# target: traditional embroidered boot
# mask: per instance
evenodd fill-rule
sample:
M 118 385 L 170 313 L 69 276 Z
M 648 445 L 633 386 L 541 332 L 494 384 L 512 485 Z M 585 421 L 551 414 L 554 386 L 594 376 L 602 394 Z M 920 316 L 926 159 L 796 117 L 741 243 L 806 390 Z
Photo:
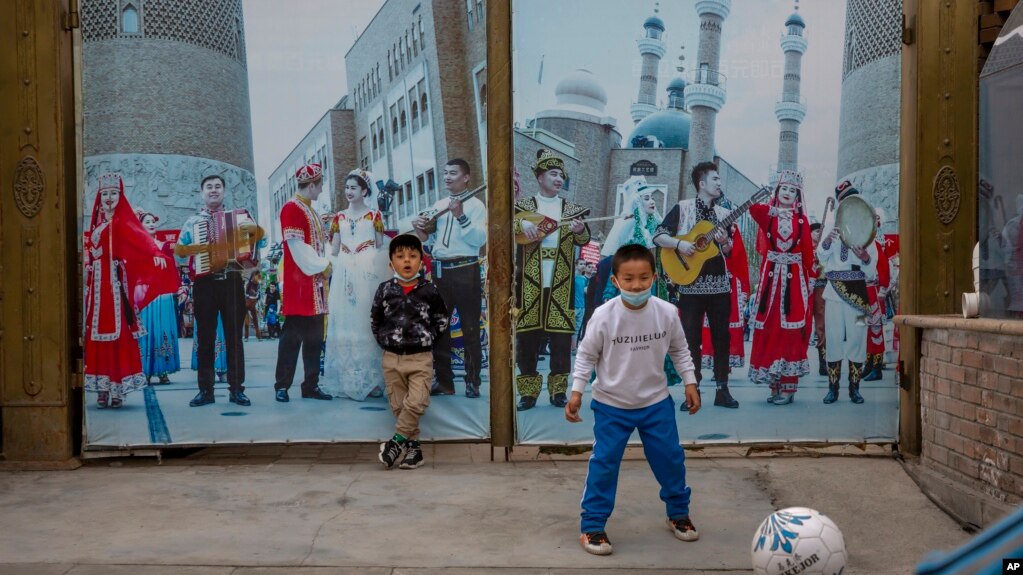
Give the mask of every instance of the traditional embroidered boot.
M 828 375 L 826 355 L 826 350 L 824 346 L 821 346 L 817 348 L 819 360 L 819 376 L 826 376 Z
M 883 353 L 877 353 L 870 356 L 871 367 L 868 371 L 865 367 L 865 376 L 863 377 L 863 381 L 880 381 L 883 377 L 882 371 L 883 363 Z
M 859 387 L 863 372 L 862 370 L 863 364 L 859 363 L 850 362 L 849 377 L 849 396 L 851 401 L 855 404 L 860 404 L 864 403 L 864 399 L 859 392 Z
M 542 382 L 542 376 L 538 375 L 520 375 L 516 377 L 516 384 L 520 397 L 517 407 L 517 411 L 524 411 L 533 408 L 536 404 L 536 400 L 541 388 Z
M 837 401 L 839 390 L 842 362 L 841 360 L 837 362 L 827 362 L 828 378 L 829 390 L 823 401 L 826 404 L 830 404 Z
M 568 386 L 568 374 L 550 374 L 547 381 L 547 385 L 550 396 L 550 402 L 553 407 L 564 408 L 567 404 L 567 398 L 566 394 Z

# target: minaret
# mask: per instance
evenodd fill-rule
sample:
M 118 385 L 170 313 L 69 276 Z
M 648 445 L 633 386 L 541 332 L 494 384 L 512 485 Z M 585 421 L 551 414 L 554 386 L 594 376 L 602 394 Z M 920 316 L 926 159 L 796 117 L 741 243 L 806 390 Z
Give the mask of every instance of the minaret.
M 788 170 L 798 171 L 798 151 L 799 127 L 806 114 L 806 106 L 800 95 L 801 71 L 801 59 L 807 48 L 808 44 L 804 34 L 805 24 L 798 12 L 798 0 L 796 0 L 795 10 L 785 22 L 786 32 L 781 38 L 780 44 L 785 56 L 784 77 L 782 94 L 775 107 L 775 114 L 780 126 L 777 171 Z
M 695 7 L 700 19 L 699 43 L 695 68 L 689 72 L 689 81 L 684 93 L 692 118 L 692 127 L 690 134 L 686 164 L 688 173 L 697 163 L 714 159 L 715 120 L 717 114 L 725 103 L 725 78 L 719 70 L 722 25 L 730 12 L 731 0 L 696 0 Z
M 657 111 L 656 100 L 659 64 L 666 51 L 665 43 L 662 38 L 665 28 L 663 21 L 659 17 L 659 2 L 654 9 L 654 15 L 650 17 L 644 22 L 645 36 L 637 40 L 638 45 L 642 59 L 642 67 L 639 90 L 637 101 L 632 104 L 630 111 L 634 123 L 638 123 L 647 116 Z

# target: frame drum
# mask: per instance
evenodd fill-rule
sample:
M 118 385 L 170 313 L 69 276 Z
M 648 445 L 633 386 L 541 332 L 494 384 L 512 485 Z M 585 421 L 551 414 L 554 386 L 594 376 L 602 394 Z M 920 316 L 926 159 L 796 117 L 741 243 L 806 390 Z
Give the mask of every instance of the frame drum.
M 876 234 L 875 212 L 872 206 L 864 199 L 858 195 L 853 195 L 841 201 L 836 210 L 836 224 L 844 243 L 851 247 L 865 248 L 873 242 Z

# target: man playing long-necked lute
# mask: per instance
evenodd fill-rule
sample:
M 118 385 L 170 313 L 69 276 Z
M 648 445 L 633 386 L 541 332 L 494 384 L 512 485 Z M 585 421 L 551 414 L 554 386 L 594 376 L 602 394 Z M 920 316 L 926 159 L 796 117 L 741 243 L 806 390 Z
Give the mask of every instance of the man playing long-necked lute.
M 516 250 L 517 294 L 520 310 L 516 320 L 516 362 L 519 372 L 516 383 L 520 397 L 517 409 L 523 411 L 534 408 L 542 386 L 542 378 L 537 369 L 540 348 L 549 340 L 550 352 L 550 366 L 547 384 L 551 405 L 563 408 L 567 403 L 568 376 L 571 366 L 571 339 L 576 330 L 574 310 L 574 263 L 576 247 L 586 245 L 590 239 L 589 229 L 581 220 L 589 209 L 563 199 L 559 194 L 567 177 L 563 160 L 549 150 L 540 149 L 533 170 L 541 190 L 537 196 L 515 202 L 514 231 L 526 237 L 528 243 L 520 244 Z M 534 224 L 529 216 L 539 214 L 556 223 L 546 226 Z

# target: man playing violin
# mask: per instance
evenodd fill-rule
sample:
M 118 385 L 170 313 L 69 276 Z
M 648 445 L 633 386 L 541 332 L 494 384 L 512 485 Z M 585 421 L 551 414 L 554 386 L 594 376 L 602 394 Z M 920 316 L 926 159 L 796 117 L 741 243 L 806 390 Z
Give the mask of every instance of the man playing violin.
M 515 320 L 516 338 L 517 389 L 520 396 L 517 409 L 523 411 L 534 408 L 542 386 L 542 378 L 537 369 L 539 349 L 549 340 L 550 360 L 547 386 L 551 405 L 561 408 L 567 404 L 568 375 L 571 367 L 571 339 L 576 330 L 574 308 L 574 262 L 576 248 L 587 244 L 590 239 L 589 228 L 580 220 L 590 210 L 561 198 L 559 194 L 567 178 L 563 160 L 546 149 L 540 149 L 533 170 L 541 191 L 537 196 L 521 199 L 515 203 L 514 234 L 524 236 L 526 243 L 520 243 L 516 250 L 516 293 L 519 311 Z M 539 215 L 559 223 L 548 235 L 531 220 Z
M 449 311 L 457 308 L 463 338 L 465 377 L 465 396 L 472 398 L 480 397 L 482 350 L 480 327 L 482 304 L 482 282 L 479 255 L 487 240 L 487 208 L 477 197 L 458 199 L 468 188 L 471 169 L 465 160 L 456 157 L 444 165 L 443 179 L 450 197 L 438 200 L 432 208 L 436 211 L 449 210 L 438 217 L 434 227 L 428 215 L 421 215 L 413 223 L 415 234 L 431 248 L 433 279 Z M 451 336 L 446 329 L 434 344 L 433 350 L 435 382 L 430 395 L 451 395 L 455 393 L 451 354 Z
M 677 286 L 678 302 L 683 330 L 695 365 L 697 382 L 701 381 L 702 341 L 703 320 L 706 315 L 714 352 L 714 379 L 717 386 L 714 405 L 729 408 L 738 408 L 739 404 L 730 394 L 728 387 L 730 337 L 729 322 L 732 303 L 730 282 L 725 259 L 730 253 L 733 245 L 732 234 L 739 233 L 734 228 L 731 235 L 721 228 L 713 238 L 721 252 L 703 264 L 695 281 L 688 285 Z M 728 217 L 729 211 L 716 202 L 722 195 L 721 179 L 714 162 L 701 162 L 692 169 L 691 179 L 697 190 L 697 198 L 679 201 L 668 213 L 656 232 L 653 241 L 657 246 L 676 250 L 682 258 L 687 258 L 696 254 L 696 244 L 674 237 L 687 234 L 701 221 L 716 223 Z

